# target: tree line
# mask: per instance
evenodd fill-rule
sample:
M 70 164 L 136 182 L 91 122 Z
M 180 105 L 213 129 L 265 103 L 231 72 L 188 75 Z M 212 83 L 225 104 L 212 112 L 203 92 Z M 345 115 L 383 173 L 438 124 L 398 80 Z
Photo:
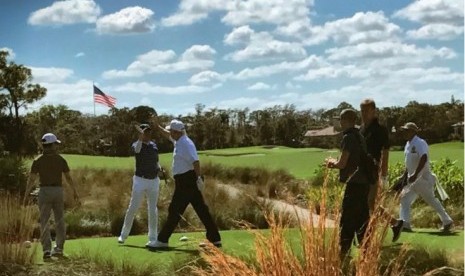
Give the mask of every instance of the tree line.
M 206 108 L 203 104 L 196 104 L 194 113 L 183 116 L 177 116 L 169 114 L 157 114 L 153 108 L 148 106 L 140 106 L 132 108 L 111 108 L 106 115 L 95 116 L 70 109 L 64 105 L 46 105 L 35 111 L 22 115 L 18 112 L 20 108 L 27 108 L 30 104 L 46 96 L 46 89 L 37 84 L 31 83 L 32 75 L 29 68 L 7 61 L 8 53 L 0 51 L 0 150 L 23 155 L 37 155 L 41 136 L 45 133 L 52 132 L 62 139 L 61 152 L 65 153 L 99 155 L 127 156 L 131 154 L 130 144 L 138 137 L 134 127 L 135 123 L 149 122 L 154 115 L 158 115 L 158 122 L 167 123 L 174 118 L 180 119 L 186 124 L 188 134 L 195 142 L 199 150 L 261 145 L 281 145 L 295 147 L 303 146 L 304 135 L 307 130 L 322 128 L 332 124 L 334 119 L 344 108 L 355 108 L 344 101 L 333 109 L 299 110 L 293 105 L 279 105 L 260 110 Z M 413 101 L 402 107 L 381 107 L 378 112 L 381 123 L 390 129 L 398 127 L 408 121 L 414 121 L 423 130 L 422 135 L 431 143 L 463 138 L 455 136 L 452 125 L 463 121 L 464 106 L 462 102 L 451 97 L 450 102 L 433 105 Z M 171 151 L 173 146 L 155 131 L 155 138 L 161 152 Z M 393 135 L 393 145 L 404 143 Z M 321 146 L 325 147 L 335 147 L 328 138 L 328 143 Z

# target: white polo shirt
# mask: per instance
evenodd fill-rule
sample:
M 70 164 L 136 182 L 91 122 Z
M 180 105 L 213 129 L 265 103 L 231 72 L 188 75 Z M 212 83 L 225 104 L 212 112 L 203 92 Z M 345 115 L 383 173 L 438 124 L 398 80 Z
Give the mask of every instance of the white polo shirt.
M 430 166 L 429 159 L 428 146 L 426 142 L 422 139 L 415 135 L 410 142 L 408 140 L 404 148 L 405 162 L 408 173 L 408 177 L 414 174 L 417 167 L 422 156 L 425 154 L 427 155 L 427 160 L 422 170 L 418 175 L 420 178 L 424 173 L 430 174 Z
M 192 140 L 185 135 L 183 135 L 176 141 L 174 141 L 174 147 L 172 169 L 173 175 L 181 174 L 194 169 L 193 164 L 194 162 L 199 160 L 196 148 Z

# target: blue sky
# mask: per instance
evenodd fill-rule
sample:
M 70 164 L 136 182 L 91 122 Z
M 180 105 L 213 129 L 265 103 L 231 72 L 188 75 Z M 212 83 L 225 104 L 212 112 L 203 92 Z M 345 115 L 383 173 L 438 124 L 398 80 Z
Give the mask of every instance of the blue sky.
M 186 0 L 176 1 L 146 0 L 140 1 L 128 0 L 110 1 L 80 0 L 51 1 L 47 0 L 22 2 L 4 0 L 0 10 L 0 49 L 9 51 L 11 61 L 31 67 L 35 81 L 48 89 L 47 96 L 29 109 L 34 110 L 45 104 L 62 104 L 85 113 L 93 113 L 92 86 L 93 82 L 106 93 L 118 98 L 117 107 L 152 106 L 160 113 L 167 113 L 175 115 L 192 113 L 197 102 L 209 108 L 239 108 L 260 109 L 276 105 L 294 104 L 297 109 L 333 108 L 344 100 L 357 107 L 360 101 L 367 97 L 373 98 L 379 106 L 402 106 L 413 100 L 434 104 L 449 101 L 452 95 L 457 99 L 464 100 L 463 52 L 464 12 L 463 1 L 449 0 L 395 1 L 325 0 Z M 105 114 L 109 110 L 104 106 L 97 105 L 97 114 Z

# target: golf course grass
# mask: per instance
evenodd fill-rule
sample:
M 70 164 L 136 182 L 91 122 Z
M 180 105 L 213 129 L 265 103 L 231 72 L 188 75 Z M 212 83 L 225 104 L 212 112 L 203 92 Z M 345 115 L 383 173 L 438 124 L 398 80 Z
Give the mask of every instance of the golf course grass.
M 129 237 L 123 245 L 117 243 L 116 237 L 92 238 L 70 240 L 66 241 L 65 252 L 71 257 L 83 256 L 87 259 L 107 263 L 111 262 L 115 264 L 131 266 L 141 269 L 148 269 L 154 266 L 162 274 L 174 271 L 199 258 L 200 254 L 198 243 L 205 239 L 202 231 L 192 233 L 174 233 L 170 240 L 170 249 L 164 250 L 151 251 L 143 247 L 147 241 L 147 236 L 143 235 Z M 394 244 L 390 242 L 392 237 L 390 231 L 384 242 L 384 248 L 397 247 L 407 244 L 425 247 L 428 251 L 443 250 L 453 260 L 459 262 L 463 261 L 463 254 L 464 234 L 462 230 L 446 235 L 431 229 L 416 229 L 416 233 L 403 233 L 398 242 Z M 231 230 L 229 231 L 221 231 L 223 246 L 222 250 L 226 253 L 243 259 L 250 260 L 255 258 L 254 245 L 254 233 L 244 230 Z M 300 233 L 298 229 L 288 229 L 286 235 L 295 252 L 300 252 Z M 180 236 L 188 236 L 189 241 L 183 242 L 179 241 Z M 260 230 L 266 235 L 269 230 Z
M 284 169 L 293 175 L 298 178 L 305 179 L 313 176 L 315 170 L 328 156 L 336 157 L 340 154 L 337 149 L 330 150 L 314 148 L 291 148 L 279 146 L 277 147 L 265 147 L 257 146 L 251 147 L 199 151 L 199 158 L 202 163 L 206 163 L 210 162 L 231 167 L 263 167 L 269 169 Z M 114 157 L 77 155 L 65 154 L 63 155 L 68 162 L 71 168 L 82 168 L 86 167 L 93 168 L 126 169 L 133 169 L 134 165 L 134 157 Z M 432 161 L 444 158 L 448 158 L 456 161 L 459 168 L 463 169 L 464 163 L 464 144 L 461 142 L 448 142 L 446 143 L 434 144 L 430 146 L 430 155 Z M 391 165 L 399 162 L 403 162 L 404 156 L 402 151 L 391 151 L 389 161 Z M 160 154 L 160 161 L 163 167 L 171 168 L 172 153 Z

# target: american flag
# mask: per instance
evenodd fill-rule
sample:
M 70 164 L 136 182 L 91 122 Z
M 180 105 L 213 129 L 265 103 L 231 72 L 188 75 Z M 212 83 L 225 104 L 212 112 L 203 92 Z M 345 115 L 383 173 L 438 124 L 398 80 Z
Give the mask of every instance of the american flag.
M 116 98 L 113 97 L 102 92 L 99 88 L 94 85 L 93 88 L 94 102 L 105 105 L 108 107 L 114 107 L 116 104 Z

